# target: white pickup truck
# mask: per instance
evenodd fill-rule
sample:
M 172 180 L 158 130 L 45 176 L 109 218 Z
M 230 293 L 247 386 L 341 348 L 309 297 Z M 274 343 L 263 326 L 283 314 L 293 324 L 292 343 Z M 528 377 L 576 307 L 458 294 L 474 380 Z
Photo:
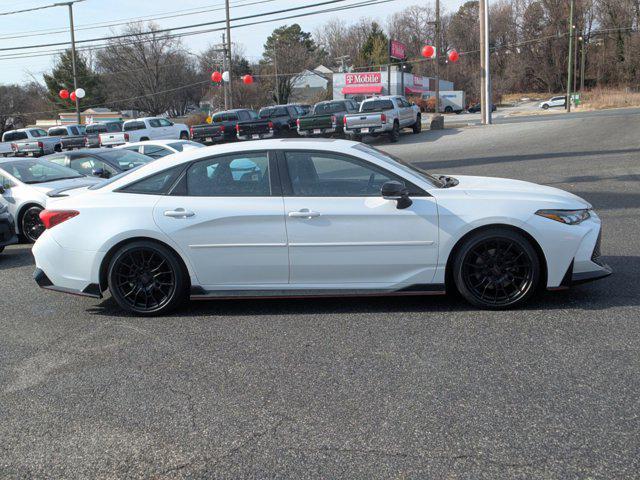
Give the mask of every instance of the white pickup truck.
M 364 100 L 360 106 L 359 113 L 348 114 L 343 117 L 343 129 L 345 134 L 355 139 L 360 139 L 366 135 L 377 136 L 383 134 L 388 134 L 391 142 L 398 142 L 402 128 L 412 128 L 414 133 L 421 133 L 421 118 L 420 109 L 401 96 L 382 96 Z
M 133 120 L 125 121 L 123 125 L 123 132 L 108 132 L 100 134 L 100 144 L 104 147 L 111 147 L 121 145 L 130 142 L 136 142 L 148 140 L 173 139 L 178 139 L 189 140 L 189 129 L 186 125 L 172 122 L 164 118 L 156 117 L 146 117 Z
M 2 142 L 10 142 L 12 150 L 16 156 L 25 155 L 40 156 L 62 151 L 62 143 L 60 137 L 50 137 L 45 130 L 38 128 L 27 128 L 7 131 L 2 136 Z

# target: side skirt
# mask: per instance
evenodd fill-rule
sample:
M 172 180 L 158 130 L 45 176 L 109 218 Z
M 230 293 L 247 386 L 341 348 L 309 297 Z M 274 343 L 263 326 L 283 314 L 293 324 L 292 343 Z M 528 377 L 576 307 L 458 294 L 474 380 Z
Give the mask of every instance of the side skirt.
M 243 298 L 246 299 L 253 299 L 272 298 L 276 299 L 289 298 L 332 297 L 356 297 L 379 296 L 406 296 L 413 295 L 417 296 L 436 295 L 446 295 L 445 284 L 419 284 L 408 286 L 398 290 L 378 289 L 311 289 L 289 290 L 223 290 L 207 291 L 198 286 L 191 287 L 190 300 L 233 299 Z

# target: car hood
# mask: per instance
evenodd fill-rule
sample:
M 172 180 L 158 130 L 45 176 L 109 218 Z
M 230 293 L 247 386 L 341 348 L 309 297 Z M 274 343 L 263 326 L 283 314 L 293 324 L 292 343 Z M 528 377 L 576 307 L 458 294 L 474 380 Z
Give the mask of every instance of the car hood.
M 85 187 L 101 182 L 103 179 L 88 177 L 79 177 L 81 178 L 68 179 L 42 183 L 38 184 L 30 184 L 31 187 L 40 192 L 45 194 L 51 191 L 58 190 L 64 190 Z
M 573 194 L 557 188 L 537 184 L 523 181 L 510 179 L 491 177 L 455 175 L 454 178 L 458 180 L 459 184 L 452 188 L 458 190 L 464 190 L 469 196 L 486 197 L 490 196 L 497 197 L 504 197 L 505 199 L 516 198 L 538 200 L 557 204 L 556 208 L 575 209 L 592 208 L 592 206 L 585 200 Z

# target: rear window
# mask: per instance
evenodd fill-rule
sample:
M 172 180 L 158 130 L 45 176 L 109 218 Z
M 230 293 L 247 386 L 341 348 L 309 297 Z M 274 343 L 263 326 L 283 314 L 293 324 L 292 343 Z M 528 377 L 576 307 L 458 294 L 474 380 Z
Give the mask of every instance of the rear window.
M 88 125 L 86 128 L 86 133 L 90 134 L 94 134 L 103 133 L 107 132 L 107 126 L 103 124 L 98 124 L 94 125 Z
M 145 123 L 143 122 L 133 121 L 135 122 L 128 122 L 124 124 L 124 131 L 131 131 L 145 129 Z
M 3 136 L 3 141 L 7 142 L 19 140 L 27 139 L 28 137 L 26 132 L 6 132 Z
M 345 107 L 344 103 L 340 102 L 332 102 L 326 103 L 317 104 L 314 109 L 314 114 L 318 115 L 331 114 L 340 112 L 345 111 Z
M 361 112 L 373 112 L 378 111 L 391 110 L 394 108 L 393 104 L 391 100 L 373 100 L 362 103 L 361 108 Z
M 65 136 L 67 135 L 67 131 L 66 128 L 51 128 L 49 131 L 49 135 L 54 136 Z

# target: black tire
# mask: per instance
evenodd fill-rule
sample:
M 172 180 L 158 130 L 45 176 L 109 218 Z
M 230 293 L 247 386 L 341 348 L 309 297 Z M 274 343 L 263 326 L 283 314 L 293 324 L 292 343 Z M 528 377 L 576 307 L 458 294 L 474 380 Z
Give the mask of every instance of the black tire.
M 548 104 L 544 104 L 543 103 L 542 108 L 545 110 L 549 109 L 549 105 Z
M 451 113 L 453 112 L 453 108 L 451 106 L 447 106 L 446 108 L 445 106 L 444 112 L 447 113 Z
M 54 152 L 60 153 L 61 151 L 62 153 L 62 146 L 60 145 L 55 145 L 54 148 Z
M 183 140 L 189 140 L 189 135 L 188 133 L 183 131 L 183 132 L 180 133 L 180 139 Z
M 139 140 L 142 141 L 149 141 L 149 138 L 147 137 L 143 137 Z
M 172 251 L 160 244 L 142 240 L 125 245 L 116 252 L 110 260 L 107 277 L 109 289 L 114 299 L 121 308 L 140 316 L 152 316 L 166 314 L 180 305 L 187 297 L 189 285 L 187 272 L 179 259 Z
M 504 309 L 523 304 L 533 295 L 540 281 L 540 260 L 530 241 L 521 234 L 505 228 L 495 227 L 477 233 L 467 238 L 457 251 L 453 266 L 453 278 L 460 294 L 471 304 L 488 309 Z
M 398 121 L 394 121 L 393 127 L 391 133 L 390 131 L 389 136 L 390 142 L 395 143 L 399 141 L 400 135 L 400 129 Z
M 34 243 L 44 231 L 45 229 L 44 225 L 40 219 L 39 215 L 43 208 L 35 205 L 28 208 L 21 214 L 20 221 L 21 233 L 25 240 L 30 243 Z
M 0 254 L 4 251 L 5 247 L 4 246 L 0 246 Z
M 418 134 L 421 132 L 422 126 L 421 117 L 422 116 L 418 115 L 416 121 L 413 126 L 412 129 L 412 130 L 414 134 Z

